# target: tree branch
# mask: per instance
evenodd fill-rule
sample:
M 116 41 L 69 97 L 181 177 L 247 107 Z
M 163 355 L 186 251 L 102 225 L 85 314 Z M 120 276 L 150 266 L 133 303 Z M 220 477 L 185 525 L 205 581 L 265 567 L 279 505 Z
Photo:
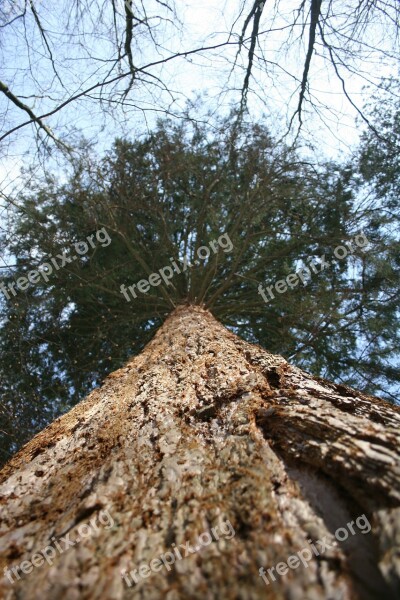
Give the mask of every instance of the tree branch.
M 61 141 L 56 137 L 48 126 L 46 126 L 42 120 L 43 117 L 37 117 L 33 112 L 29 106 L 20 101 L 18 97 L 13 94 L 6 84 L 0 81 L 0 91 L 15 105 L 19 108 L 26 112 L 30 117 L 30 121 L 26 123 L 35 123 L 54 141 L 65 148 L 69 151 L 72 150 L 65 143 Z M 6 136 L 2 136 L 1 140 L 2 139 Z
M 289 130 L 297 114 L 299 118 L 299 128 L 301 128 L 303 122 L 302 119 L 302 107 L 305 95 L 305 91 L 307 86 L 308 78 L 315 41 L 317 25 L 318 25 L 321 9 L 322 0 L 311 0 L 311 20 L 310 24 L 308 48 L 305 62 L 301 84 L 298 106 L 290 121 Z

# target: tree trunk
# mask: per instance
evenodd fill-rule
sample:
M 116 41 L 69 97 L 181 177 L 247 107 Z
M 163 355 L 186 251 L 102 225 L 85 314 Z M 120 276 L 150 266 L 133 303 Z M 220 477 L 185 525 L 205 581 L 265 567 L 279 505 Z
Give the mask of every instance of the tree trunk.
M 259 347 L 240 340 L 200 307 L 177 307 L 142 353 L 108 377 L 102 387 L 35 437 L 3 469 L 0 476 L 1 525 L 0 534 L 1 567 L 6 569 L 0 583 L 2 599 L 45 599 L 248 600 L 289 598 L 293 600 L 395 598 L 400 592 L 400 555 L 399 409 L 383 401 L 309 375 Z M 66 548 L 65 536 L 75 543 Z

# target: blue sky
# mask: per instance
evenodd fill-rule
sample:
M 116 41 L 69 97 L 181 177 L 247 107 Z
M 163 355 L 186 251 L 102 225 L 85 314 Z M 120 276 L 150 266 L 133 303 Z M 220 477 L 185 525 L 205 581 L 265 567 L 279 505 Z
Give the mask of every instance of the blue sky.
M 111 70 L 111 60 L 116 57 L 116 38 L 111 29 L 110 1 L 99 0 L 99 4 L 82 0 L 81 4 L 89 7 L 83 18 L 75 22 L 70 1 L 36 0 L 35 7 L 45 30 L 56 68 L 52 68 L 48 51 L 29 7 L 25 20 L 19 19 L 1 30 L 0 55 L 3 82 L 38 114 L 44 114 L 69 98 L 94 84 L 108 73 L 117 74 L 119 69 Z M 180 58 L 149 68 L 146 80 L 134 85 L 123 103 L 109 102 L 102 105 L 98 91 L 67 106 L 45 121 L 59 139 L 77 140 L 81 135 L 95 144 L 99 154 L 108 148 L 116 135 L 133 137 L 146 133 L 165 110 L 179 118 L 188 100 L 201 95 L 204 101 L 202 111 L 196 112 L 196 118 L 204 118 L 207 110 L 214 115 L 227 114 L 231 105 L 237 105 L 247 62 L 247 48 L 237 56 L 237 46 L 231 46 Z M 266 2 L 260 27 L 259 45 L 256 50 L 257 62 L 254 66 L 248 102 L 251 120 L 265 119 L 278 139 L 284 134 L 290 143 L 297 130 L 297 120 L 288 135 L 288 124 L 297 106 L 300 80 L 306 53 L 307 34 L 301 39 L 302 23 L 292 27 L 299 1 L 286 0 L 270 5 Z M 227 40 L 236 41 L 253 2 L 205 0 L 176 3 L 176 15 L 155 0 L 148 0 L 145 5 L 157 45 L 142 26 L 135 27 L 132 48 L 135 66 L 142 66 L 191 49 L 220 44 Z M 305 153 L 317 160 L 324 157 L 336 158 L 353 150 L 362 127 L 356 111 L 343 93 L 342 84 L 334 70 L 326 60 L 326 51 L 317 43 L 312 61 L 308 88 L 313 100 L 304 106 L 304 122 L 301 141 Z M 350 63 L 351 72 L 340 66 L 340 73 L 345 79 L 347 92 L 360 109 L 371 92 L 363 90 L 363 86 L 376 84 L 382 76 L 398 75 L 398 68 L 392 54 L 392 39 L 386 25 L 377 20 L 367 27 L 361 54 Z M 39 172 L 42 164 L 37 161 L 37 142 L 35 128 L 30 124 L 2 140 L 0 156 L 0 182 L 6 194 L 22 183 L 19 177 L 20 168 L 34 161 Z M 0 95 L 0 124 L 3 132 L 25 121 L 26 115 Z M 355 4 L 350 0 L 335 3 L 337 13 L 331 22 L 345 34 L 351 26 L 350 11 Z M 115 0 L 120 14 L 118 38 L 123 39 L 123 0 Z M 3 2 L 3 23 L 10 15 L 11 0 Z M 54 150 L 45 166 L 61 160 Z M 158 88 L 156 77 L 164 83 L 168 90 Z M 112 84 L 105 87 L 104 100 L 113 88 Z M 128 83 L 125 78 L 119 86 L 120 91 Z M 18 14 L 14 1 L 12 16 Z M 236 56 L 238 66 L 231 68 Z

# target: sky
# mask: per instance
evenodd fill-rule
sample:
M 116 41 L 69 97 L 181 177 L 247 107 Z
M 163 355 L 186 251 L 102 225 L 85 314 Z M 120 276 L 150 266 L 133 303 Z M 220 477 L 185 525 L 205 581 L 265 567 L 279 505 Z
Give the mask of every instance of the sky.
M 247 63 L 247 47 L 236 57 L 236 46 L 229 46 L 218 50 L 180 58 L 152 68 L 146 82 L 133 87 L 122 106 L 114 101 L 105 106 L 96 90 L 91 96 L 69 105 L 46 121 L 58 137 L 78 140 L 82 136 L 94 143 L 99 154 L 108 149 L 115 135 L 133 137 L 145 134 L 153 127 L 161 109 L 178 116 L 183 112 L 188 98 L 203 96 L 203 107 L 195 112 L 197 118 L 210 120 L 207 110 L 214 116 L 228 113 L 231 106 L 237 105 Z M 107 72 L 118 73 L 118 68 L 110 71 L 110 61 L 116 54 L 115 38 L 110 31 L 109 1 L 98 0 L 105 8 L 100 15 L 94 2 L 80 23 L 74 26 L 71 3 L 66 0 L 35 0 L 35 7 L 45 30 L 57 71 L 52 68 L 44 42 L 29 8 L 24 22 L 20 19 L 1 30 L 0 53 L 3 82 L 38 114 L 43 114 L 67 98 L 99 80 Z M 259 30 L 268 32 L 260 35 L 248 100 L 249 118 L 254 121 L 265 119 L 275 136 L 291 142 L 297 131 L 297 120 L 288 133 L 288 124 L 297 106 L 300 80 L 305 58 L 307 37 L 301 41 L 302 22 L 291 28 L 299 2 L 287 0 L 265 6 Z M 178 19 L 155 0 L 148 0 L 145 6 L 158 44 L 156 48 L 146 29 L 134 29 L 133 52 L 135 65 L 142 66 L 180 52 L 207 45 L 214 45 L 226 41 L 229 30 L 233 30 L 232 41 L 237 40 L 253 2 L 207 0 L 176 3 Z M 356 147 L 362 127 L 359 115 L 343 94 L 342 84 L 334 70 L 325 59 L 326 51 L 317 43 L 311 65 L 308 91 L 312 93 L 313 103 L 304 105 L 304 123 L 300 140 L 303 152 L 316 159 L 347 157 Z M 363 51 L 363 60 L 351 63 L 352 73 L 340 67 L 348 94 L 360 108 L 372 92 L 363 90 L 365 85 L 391 75 L 398 76 L 397 65 L 384 52 L 390 50 L 390 32 L 377 20 L 368 27 L 363 37 L 367 44 Z M 19 176 L 20 170 L 33 162 L 38 171 L 50 165 L 62 170 L 62 163 L 54 147 L 51 156 L 43 154 L 42 163 L 38 160 L 36 130 L 30 125 L 0 141 L 0 186 L 6 194 L 24 184 Z M 0 130 L 4 132 L 26 120 L 26 115 L 0 96 Z M 347 32 L 349 11 L 354 2 L 335 2 L 337 7 L 336 23 L 338 29 Z M 17 14 L 15 1 L 11 12 L 11 0 L 3 2 L 3 21 Z M 154 84 L 158 76 L 168 87 L 167 93 Z M 122 22 L 123 0 L 116 0 Z M 237 69 L 231 69 L 237 57 Z M 112 89 L 107 85 L 106 94 Z

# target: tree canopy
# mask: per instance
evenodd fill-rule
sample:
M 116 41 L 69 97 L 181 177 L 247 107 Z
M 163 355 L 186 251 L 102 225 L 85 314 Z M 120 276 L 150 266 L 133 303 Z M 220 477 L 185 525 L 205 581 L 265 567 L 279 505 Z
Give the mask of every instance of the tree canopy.
M 238 129 L 235 114 L 213 126 L 188 120 L 177 123 L 162 119 L 154 131 L 137 140 L 117 139 L 108 153 L 99 160 L 88 146 L 82 148 L 67 177 L 48 174 L 40 179 L 31 169 L 25 173 L 26 189 L 11 201 L 14 207 L 7 230 L 1 239 L 1 251 L 14 263 L 3 270 L 1 302 L 1 340 L 0 389 L 2 400 L 3 456 L 77 401 L 131 355 L 140 351 L 166 316 L 177 304 L 189 302 L 205 305 L 223 323 L 248 340 L 257 343 L 313 373 L 391 398 L 399 378 L 398 349 L 399 247 L 390 194 L 378 198 L 364 191 L 367 184 L 358 165 L 310 164 L 294 147 L 275 140 L 265 125 L 244 124 Z M 367 137 L 358 162 L 365 166 L 368 144 Z M 292 281 L 296 273 L 304 273 L 294 287 L 277 282 Z M 33 270 L 48 275 L 31 277 Z

